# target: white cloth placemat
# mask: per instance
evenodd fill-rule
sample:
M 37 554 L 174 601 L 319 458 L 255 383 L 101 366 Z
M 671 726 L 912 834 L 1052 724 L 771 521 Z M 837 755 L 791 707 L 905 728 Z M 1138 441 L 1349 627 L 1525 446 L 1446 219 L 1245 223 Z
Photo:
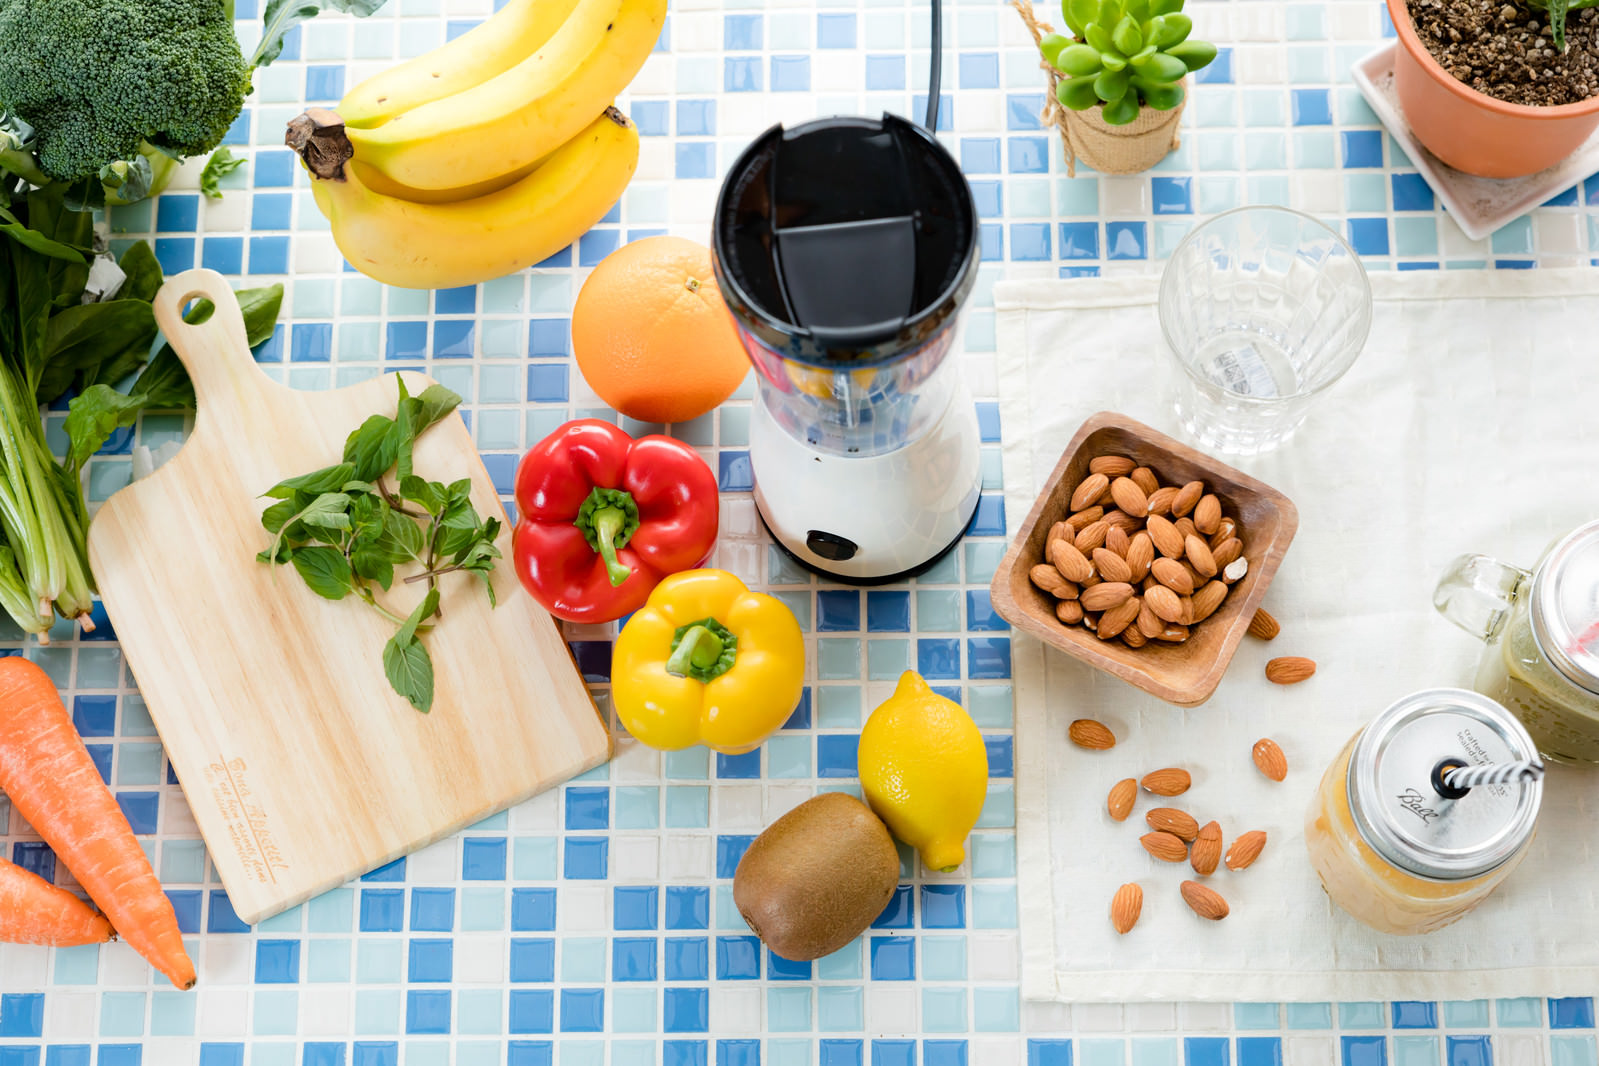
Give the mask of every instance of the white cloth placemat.
M 1270 644 L 1247 637 L 1215 697 L 1196 709 L 1170 706 L 1017 633 L 1013 638 L 1022 940 L 1025 997 L 1068 1001 L 1414 999 L 1590 994 L 1599 986 L 1598 769 L 1550 772 L 1537 841 L 1523 866 L 1483 905 L 1450 928 L 1419 938 L 1370 932 L 1330 904 L 1307 860 L 1302 831 L 1303 812 L 1326 766 L 1353 732 L 1392 701 L 1422 687 L 1470 686 L 1481 645 L 1432 611 L 1431 587 L 1452 557 L 1476 550 L 1528 567 L 1554 537 L 1599 514 L 1599 270 L 1374 275 L 1375 317 L 1368 345 L 1350 373 L 1319 400 L 1297 437 L 1277 454 L 1234 464 L 1290 496 L 1300 510 L 1300 530 L 1265 600 L 1283 630 Z M 1177 372 L 1159 331 L 1154 277 L 1001 283 L 995 289 L 1007 521 L 1014 532 L 1076 427 L 1095 410 L 1113 409 L 1178 436 L 1165 391 Z M 1266 852 L 1251 869 L 1208 879 L 1231 904 L 1231 917 L 1215 923 L 1198 920 L 1177 894 L 1190 868 L 1150 860 L 1138 844 L 1145 809 L 1171 804 L 1220 822 L 1227 840 L 1250 828 L 1268 831 Z M 1194 788 L 1172 801 L 1141 796 L 1133 817 L 1118 825 L 1105 814 L 1105 795 L 1115 780 L 1170 765 L 1191 769 Z M 1107 917 L 1112 894 L 1126 880 L 1144 885 L 1143 917 L 1132 934 L 1118 938 Z M 1320 664 L 1314 679 L 1289 688 L 1266 683 L 1262 665 L 1276 655 L 1308 655 Z M 1066 740 L 1066 723 L 1081 716 L 1107 722 L 1121 741 L 1110 752 L 1084 752 Z M 1291 765 L 1287 781 L 1275 785 L 1253 769 L 1251 744 L 1267 735 L 1279 740 Z

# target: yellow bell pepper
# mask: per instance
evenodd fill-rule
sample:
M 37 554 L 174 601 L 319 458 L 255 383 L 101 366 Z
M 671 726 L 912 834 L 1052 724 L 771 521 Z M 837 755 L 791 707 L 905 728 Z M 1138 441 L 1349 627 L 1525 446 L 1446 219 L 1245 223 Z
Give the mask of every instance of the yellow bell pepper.
M 671 575 L 658 584 L 643 607 L 631 616 L 615 643 L 612 662 L 612 702 L 622 723 L 635 738 L 656 749 L 677 750 L 701 743 L 724 754 L 741 754 L 755 748 L 786 721 L 801 699 L 804 674 L 803 634 L 791 611 L 774 597 L 750 591 L 734 574 L 714 569 L 697 569 Z

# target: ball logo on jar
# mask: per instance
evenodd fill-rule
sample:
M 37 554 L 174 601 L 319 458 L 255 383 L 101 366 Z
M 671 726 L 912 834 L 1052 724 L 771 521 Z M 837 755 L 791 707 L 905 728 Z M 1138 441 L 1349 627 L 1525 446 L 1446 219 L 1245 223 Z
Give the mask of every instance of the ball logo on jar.
M 1401 807 L 1420 818 L 1424 825 L 1439 817 L 1439 812 L 1435 809 L 1426 805 L 1429 798 L 1415 788 L 1409 788 L 1396 797 Z

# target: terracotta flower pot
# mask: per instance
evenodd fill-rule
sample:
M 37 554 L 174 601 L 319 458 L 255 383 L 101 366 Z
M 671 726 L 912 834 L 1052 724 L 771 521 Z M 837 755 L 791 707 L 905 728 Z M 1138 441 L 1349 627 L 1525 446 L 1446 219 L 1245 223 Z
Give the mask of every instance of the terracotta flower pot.
M 1401 46 L 1395 53 L 1395 87 L 1405 119 L 1418 140 L 1441 161 L 1463 172 L 1489 178 L 1513 178 L 1535 173 L 1558 163 L 1574 152 L 1599 125 L 1599 97 L 1560 106 L 1537 107 L 1507 103 L 1477 91 L 1456 79 L 1435 60 L 1414 30 L 1405 0 L 1385 0 Z

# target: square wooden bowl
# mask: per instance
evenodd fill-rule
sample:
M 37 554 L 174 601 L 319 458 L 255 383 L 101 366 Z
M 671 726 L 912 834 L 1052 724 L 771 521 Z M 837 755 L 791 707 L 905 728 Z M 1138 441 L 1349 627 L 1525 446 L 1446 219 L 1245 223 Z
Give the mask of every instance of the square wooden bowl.
M 1286 496 L 1243 473 L 1131 419 L 1106 411 L 1090 417 L 1073 437 L 1005 554 L 990 587 L 995 611 L 1020 631 L 1171 703 L 1188 707 L 1204 703 L 1215 691 L 1298 528 L 1297 509 Z M 1082 625 L 1066 626 L 1055 617 L 1055 599 L 1031 583 L 1029 569 L 1044 560 L 1045 541 L 1052 524 L 1067 518 L 1071 493 L 1087 474 L 1090 459 L 1105 454 L 1123 455 L 1152 470 L 1163 484 L 1181 485 L 1198 479 L 1222 501 L 1223 513 L 1239 523 L 1248 570 L 1215 613 L 1194 627 L 1189 640 L 1173 645 L 1152 642 L 1135 650 L 1118 639 L 1103 641 Z

